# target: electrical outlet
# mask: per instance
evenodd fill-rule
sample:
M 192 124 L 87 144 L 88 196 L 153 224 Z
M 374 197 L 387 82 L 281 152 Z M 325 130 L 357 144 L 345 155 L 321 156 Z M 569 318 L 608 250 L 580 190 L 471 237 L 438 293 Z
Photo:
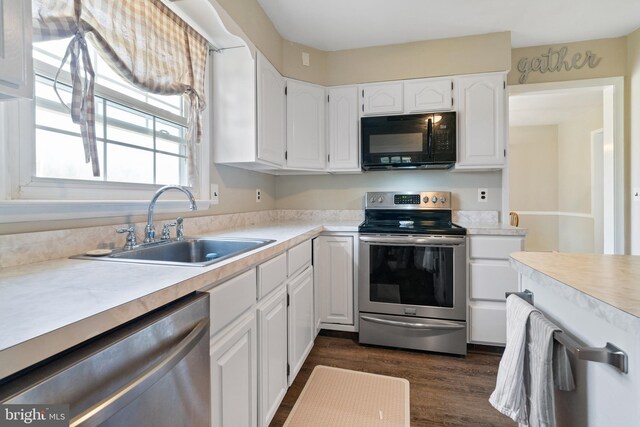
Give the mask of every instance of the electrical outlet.
M 256 201 L 257 203 L 261 202 L 261 191 L 260 189 L 256 189 Z
M 478 188 L 478 202 L 487 202 L 488 200 L 488 190 L 485 188 Z
M 210 202 L 215 205 L 219 203 L 219 192 L 218 188 L 219 188 L 218 184 L 211 184 L 210 187 Z
M 640 202 L 640 188 L 634 188 L 632 192 L 632 201 L 636 202 Z

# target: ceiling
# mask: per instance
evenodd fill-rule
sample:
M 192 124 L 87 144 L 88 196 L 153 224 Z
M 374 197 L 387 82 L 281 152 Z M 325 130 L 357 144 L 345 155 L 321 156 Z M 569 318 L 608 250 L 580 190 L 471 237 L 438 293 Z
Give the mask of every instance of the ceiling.
M 603 102 L 603 90 L 599 87 L 591 88 L 565 89 L 532 94 L 513 95 L 509 96 L 509 126 L 524 126 L 555 125 L 578 117 L 587 110 L 597 107 L 602 108 Z
M 284 39 L 326 51 L 339 50 L 490 33 L 494 32 L 511 31 L 512 47 L 520 47 L 624 36 L 640 27 L 640 0 L 407 0 L 257 0 Z

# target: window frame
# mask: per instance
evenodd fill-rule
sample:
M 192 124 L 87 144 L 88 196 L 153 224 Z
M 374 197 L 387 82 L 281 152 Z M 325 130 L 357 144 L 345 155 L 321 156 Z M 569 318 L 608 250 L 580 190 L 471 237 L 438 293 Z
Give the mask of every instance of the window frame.
M 0 174 L 0 222 L 6 223 L 44 220 L 73 219 L 141 215 L 146 213 L 149 201 L 162 185 L 36 177 L 35 156 L 35 115 L 36 101 L 32 99 L 17 99 L 0 102 L 0 136 L 0 163 L 5 171 Z M 207 107 L 202 116 L 203 136 L 201 143 L 196 145 L 196 161 L 199 174 L 192 186 L 186 186 L 195 196 L 200 211 L 210 207 L 210 127 L 212 122 L 211 109 Z M 156 212 L 180 212 L 184 210 L 183 196 L 177 192 L 168 192 L 156 206 Z M 101 87 L 99 93 L 97 83 L 95 93 L 136 109 L 138 104 L 143 104 L 145 113 L 158 108 L 137 100 L 129 104 L 130 99 L 109 88 Z M 212 95 L 211 81 L 212 65 L 209 57 L 204 88 L 208 96 Z M 62 70 L 61 81 L 66 83 L 69 73 Z M 36 67 L 49 65 L 40 63 L 32 69 L 35 80 Z M 173 113 L 163 111 L 162 117 Z

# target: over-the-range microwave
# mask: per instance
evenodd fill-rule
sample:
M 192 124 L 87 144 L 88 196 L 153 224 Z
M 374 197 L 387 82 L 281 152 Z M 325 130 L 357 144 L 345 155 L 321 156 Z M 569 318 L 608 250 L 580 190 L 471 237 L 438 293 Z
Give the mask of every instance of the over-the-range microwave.
M 441 112 L 435 113 L 373 117 L 361 117 L 362 166 L 364 170 L 398 169 L 402 168 L 409 169 L 446 169 L 452 167 L 456 160 L 456 112 Z

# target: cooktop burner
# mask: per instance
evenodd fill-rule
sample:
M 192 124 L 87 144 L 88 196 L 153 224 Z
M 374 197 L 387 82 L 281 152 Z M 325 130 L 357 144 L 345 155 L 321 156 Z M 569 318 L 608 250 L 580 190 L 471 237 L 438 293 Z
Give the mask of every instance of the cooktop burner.
M 359 227 L 359 232 L 374 234 L 412 234 L 451 235 L 466 235 L 466 229 L 451 222 L 450 192 L 367 192 L 365 206 L 365 220 Z

